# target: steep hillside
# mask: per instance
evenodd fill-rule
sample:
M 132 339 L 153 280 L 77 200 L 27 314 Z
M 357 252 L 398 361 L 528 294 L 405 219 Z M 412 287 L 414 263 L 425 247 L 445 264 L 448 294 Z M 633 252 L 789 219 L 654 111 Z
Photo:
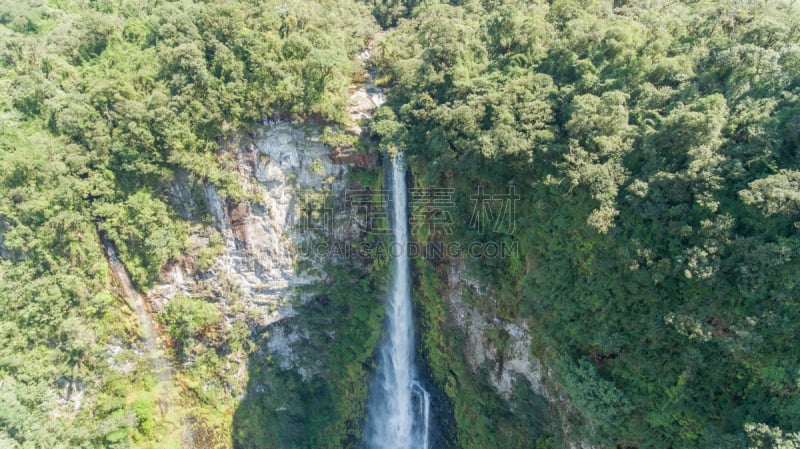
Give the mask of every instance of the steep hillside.
M 606 0 L 300 1 L 0 0 L 0 448 L 362 448 L 369 383 L 374 377 L 389 276 L 383 164 L 386 157 L 404 151 L 407 163 L 417 360 L 437 423 L 433 449 L 594 448 L 800 448 L 800 264 L 800 4 L 791 0 Z
M 555 429 L 556 440 L 578 440 L 604 447 L 688 448 L 795 447 L 800 419 L 798 380 L 798 226 L 798 124 L 800 85 L 798 6 L 792 2 L 559 1 L 424 3 L 383 19 L 398 24 L 383 40 L 382 82 L 390 87 L 386 107 L 378 111 L 371 129 L 384 148 L 399 148 L 411 155 L 418 188 L 452 192 L 449 203 L 421 196 L 417 239 L 423 244 L 476 245 L 477 252 L 448 253 L 423 265 L 425 355 L 453 403 L 462 447 L 529 447 L 536 428 Z M 559 435 L 559 422 L 541 424 L 539 412 L 526 416 L 519 405 L 504 406 L 485 394 L 486 385 L 507 396 L 509 381 L 518 372 L 520 389 L 567 400 L 572 408 L 558 407 L 570 435 Z M 536 384 L 541 372 L 552 382 L 549 390 Z M 488 244 L 515 249 L 503 258 Z
M 345 187 L 342 155 L 334 165 L 325 143 L 344 139 L 337 130 L 350 122 L 347 110 L 351 80 L 364 69 L 355 55 L 364 48 L 376 27 L 367 7 L 353 2 L 144 2 L 0 1 L 0 115 L 0 397 L 0 447 L 231 447 L 234 415 L 248 383 L 248 358 L 261 347 L 265 325 L 294 315 L 293 307 L 304 303 L 298 288 L 331 279 L 317 264 L 309 267 L 311 274 L 300 274 L 296 244 L 284 235 L 299 221 L 288 212 L 300 207 L 303 187 L 336 193 Z M 283 124 L 266 127 L 261 124 L 265 117 L 283 118 Z M 289 125 L 287 120 L 319 122 L 316 128 Z M 279 356 L 287 352 L 285 345 L 265 345 Z

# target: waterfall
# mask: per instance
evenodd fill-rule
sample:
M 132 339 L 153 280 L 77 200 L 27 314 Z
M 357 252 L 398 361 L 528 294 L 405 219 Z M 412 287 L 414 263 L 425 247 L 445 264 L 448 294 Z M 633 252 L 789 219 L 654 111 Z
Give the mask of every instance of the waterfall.
M 171 379 L 173 374 L 171 366 L 159 349 L 158 336 L 155 325 L 146 307 L 144 299 L 139 292 L 133 285 L 123 264 L 118 257 L 110 242 L 105 242 L 105 249 L 110 268 L 123 293 L 130 302 L 139 320 L 144 349 L 149 359 L 151 365 L 159 381 L 166 382 Z
M 418 380 L 414 362 L 414 346 L 413 319 L 409 269 L 408 242 L 407 189 L 405 179 L 405 168 L 402 155 L 398 153 L 392 161 L 391 181 L 393 242 L 391 254 L 393 258 L 393 283 L 387 304 L 387 336 L 381 347 L 376 382 L 373 387 L 368 411 L 367 432 L 367 441 L 369 449 L 429 449 L 429 428 L 430 396 Z
M 158 385 L 154 390 L 157 394 L 159 407 L 163 416 L 169 410 L 170 405 L 177 393 L 172 383 L 174 374 L 173 367 L 164 352 L 160 348 L 157 328 L 147 308 L 144 298 L 133 284 L 124 265 L 117 255 L 116 251 L 110 241 L 104 241 L 105 250 L 110 269 L 120 288 L 122 293 L 128 300 L 139 320 L 139 325 L 145 354 L 158 381 Z M 195 448 L 193 430 L 187 416 L 180 416 L 180 422 L 181 440 L 183 447 Z

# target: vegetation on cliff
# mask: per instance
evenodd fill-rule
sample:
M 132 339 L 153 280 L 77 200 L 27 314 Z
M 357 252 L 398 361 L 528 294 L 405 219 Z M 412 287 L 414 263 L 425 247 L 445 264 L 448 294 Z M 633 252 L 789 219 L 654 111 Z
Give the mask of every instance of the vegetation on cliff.
M 193 212 L 194 220 L 180 218 L 187 205 L 172 205 L 170 188 L 178 172 L 198 185 L 211 182 L 233 199 L 242 193 L 218 145 L 263 118 L 279 114 L 324 121 L 345 121 L 347 89 L 356 68 L 351 59 L 376 28 L 368 7 L 354 1 L 217 1 L 213 2 L 124 0 L 94 1 L 0 1 L 0 290 L 0 446 L 7 448 L 101 447 L 105 448 L 181 446 L 181 440 L 167 436 L 187 423 L 169 422 L 171 414 L 153 391 L 155 380 L 146 360 L 136 354 L 137 321 L 121 301 L 115 301 L 100 238 L 112 240 L 138 288 L 148 289 L 164 265 L 193 248 L 186 235 L 207 228 L 202 210 Z M 177 374 L 183 398 L 169 407 L 184 407 L 193 415 L 194 447 L 230 447 L 234 396 L 243 388 L 228 378 L 226 366 L 231 355 L 252 349 L 250 330 L 243 322 L 223 327 L 217 310 L 202 298 L 178 298 L 160 316 L 182 366 Z
M 398 24 L 383 40 L 382 81 L 390 87 L 386 108 L 378 112 L 372 130 L 384 146 L 404 149 L 411 156 L 420 187 L 454 187 L 453 233 L 434 236 L 446 242 L 503 241 L 520 249 L 515 259 L 467 258 L 480 280 L 498 301 L 481 307 L 502 320 L 525 319 L 536 341 L 534 346 L 577 411 L 571 437 L 608 447 L 795 447 L 800 419 L 798 376 L 798 266 L 800 204 L 798 200 L 800 85 L 800 11 L 794 2 L 689 2 L 556 0 L 548 2 L 460 2 L 415 4 L 383 19 Z M 426 318 L 426 350 L 435 373 L 456 405 L 469 405 L 464 380 L 439 317 Z M 477 185 L 494 194 L 506 192 L 511 182 L 519 195 L 514 226 L 498 232 L 471 227 Z M 487 433 L 504 428 L 490 401 L 468 412 L 455 408 L 460 441 L 466 447 L 501 447 L 490 442 L 514 440 L 500 433 L 475 436 L 475 417 L 488 417 Z M 439 306 L 426 305 L 426 314 L 442 314 Z M 524 425 L 507 432 L 526 432 Z M 426 294 L 427 302 L 442 296 Z
M 568 438 L 611 448 L 790 448 L 800 446 L 799 252 L 800 241 L 800 6 L 793 1 L 635 0 L 288 1 L 0 0 L 0 446 L 9 448 L 248 447 L 358 447 L 372 357 L 380 329 L 383 258 L 365 259 L 363 266 L 334 267 L 292 323 L 308 331 L 307 344 L 297 355 L 313 362 L 316 374 L 309 379 L 271 359 L 264 348 L 270 332 L 255 335 L 247 320 L 228 321 L 207 298 L 178 296 L 157 316 L 175 358 L 180 401 L 165 405 L 154 371 L 137 352 L 138 322 L 115 293 L 101 239 L 112 240 L 138 288 L 148 289 L 166 265 L 197 248 L 186 237 L 198 233 L 218 242 L 204 213 L 173 204 L 175 177 L 215 185 L 227 198 L 246 200 L 221 145 L 245 129 L 275 114 L 324 123 L 347 121 L 347 89 L 357 69 L 352 58 L 380 25 L 391 29 L 381 40 L 380 80 L 390 95 L 366 131 L 381 149 L 408 153 L 417 186 L 454 188 L 450 227 L 417 227 L 420 242 L 500 242 L 519 250 L 512 258 L 465 258 L 470 270 L 495 301 L 470 305 L 500 321 L 526 322 L 534 339 L 532 350 L 554 377 L 553 391 L 569 400 Z M 454 443 L 463 448 L 558 447 L 565 428 L 542 416 L 556 414 L 520 380 L 508 401 L 485 382 L 492 365 L 474 372 L 464 357 L 464 333 L 455 328 L 444 302 L 447 259 L 416 262 L 420 340 L 430 377 L 452 406 Z M 506 192 L 513 183 L 519 196 L 512 222 L 500 229 L 475 229 L 473 194 Z M 236 357 L 249 360 L 248 385 L 237 383 L 228 363 Z M 381 177 L 366 172 L 359 181 L 378 190 Z M 181 427 L 194 428 L 192 443 L 182 442 Z M 500 332 L 485 337 L 500 346 L 509 337 Z

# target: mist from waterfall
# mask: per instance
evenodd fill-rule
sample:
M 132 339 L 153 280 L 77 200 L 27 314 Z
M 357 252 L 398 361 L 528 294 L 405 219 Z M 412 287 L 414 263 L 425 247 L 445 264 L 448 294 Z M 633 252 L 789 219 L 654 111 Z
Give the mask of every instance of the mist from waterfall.
M 414 362 L 414 339 L 408 251 L 408 239 L 407 190 L 405 176 L 405 167 L 402 154 L 398 154 L 392 160 L 392 168 L 390 176 L 393 241 L 392 249 L 393 265 L 392 289 L 387 301 L 387 335 L 380 349 L 379 362 L 376 381 L 372 389 L 368 408 L 367 431 L 367 444 L 370 449 L 429 449 L 430 397 L 417 378 Z

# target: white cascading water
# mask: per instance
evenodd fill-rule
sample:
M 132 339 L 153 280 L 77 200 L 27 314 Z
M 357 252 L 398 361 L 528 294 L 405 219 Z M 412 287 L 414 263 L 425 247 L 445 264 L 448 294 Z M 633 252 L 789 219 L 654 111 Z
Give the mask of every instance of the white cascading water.
M 429 428 L 430 398 L 428 393 L 418 381 L 414 364 L 414 342 L 412 305 L 410 283 L 408 248 L 407 191 L 405 179 L 405 168 L 402 155 L 398 154 L 392 159 L 391 185 L 393 218 L 392 225 L 394 239 L 392 252 L 394 267 L 392 292 L 388 299 L 387 310 L 388 335 L 381 348 L 376 382 L 373 389 L 368 411 L 367 442 L 370 449 L 429 449 Z

